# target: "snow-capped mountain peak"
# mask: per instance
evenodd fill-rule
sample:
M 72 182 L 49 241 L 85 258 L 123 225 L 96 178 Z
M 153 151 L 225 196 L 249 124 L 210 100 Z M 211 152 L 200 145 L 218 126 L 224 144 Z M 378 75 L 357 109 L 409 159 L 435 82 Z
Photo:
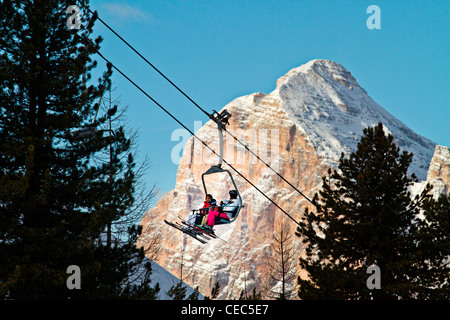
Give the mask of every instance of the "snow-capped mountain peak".
M 347 154 L 354 150 L 364 128 L 375 125 L 379 122 L 383 123 L 386 132 L 391 134 L 396 138 L 395 142 L 402 148 L 414 153 L 411 169 L 419 179 L 425 179 L 430 161 L 433 154 L 435 143 L 428 139 L 418 135 L 376 103 L 358 83 L 348 70 L 338 63 L 327 60 L 313 60 L 301 66 L 291 70 L 277 81 L 277 88 L 270 94 L 279 96 L 282 107 L 291 119 L 308 137 L 321 157 L 325 158 L 329 164 L 336 164 L 342 152 Z

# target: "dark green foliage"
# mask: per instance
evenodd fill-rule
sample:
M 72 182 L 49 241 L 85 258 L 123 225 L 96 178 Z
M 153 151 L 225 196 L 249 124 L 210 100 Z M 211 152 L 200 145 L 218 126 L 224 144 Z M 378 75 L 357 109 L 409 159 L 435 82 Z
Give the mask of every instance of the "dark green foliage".
M 415 231 L 417 240 L 417 248 L 418 266 L 416 275 L 413 282 L 418 286 L 417 294 L 417 298 L 422 299 L 435 299 L 448 300 L 450 297 L 450 201 L 449 195 L 442 194 L 437 200 L 429 198 L 425 200 L 422 206 L 423 210 L 424 219 L 420 219 Z
M 211 297 L 207 296 L 205 296 L 205 300 L 212 300 L 216 299 L 219 293 L 220 289 L 220 287 L 219 282 L 216 282 L 214 286 L 211 290 Z
M 434 202 L 428 197 L 429 185 L 420 196 L 412 200 L 408 188 L 415 180 L 414 176 L 410 177 L 407 171 L 413 155 L 406 152 L 401 153 L 395 144 L 391 135 L 385 135 L 382 123 L 373 128 L 366 128 L 357 149 L 346 159 L 343 154 L 339 163 L 339 170 L 329 171 L 329 175 L 323 178 L 323 187 L 313 200 L 317 208 L 316 212 L 306 211 L 297 233 L 304 240 L 306 256 L 300 259 L 300 265 L 308 272 L 308 279 L 299 279 L 299 298 L 306 299 L 403 299 L 417 298 L 422 284 L 417 280 L 419 265 L 433 256 L 432 252 L 418 254 L 418 246 L 425 246 L 417 240 L 420 221 L 417 217 L 420 211 L 420 206 Z M 366 285 L 368 267 L 374 264 L 381 269 L 381 289 L 368 289 Z M 437 239 L 434 230 L 422 226 L 423 237 L 430 237 L 429 241 Z M 449 252 L 433 244 L 440 258 Z M 446 241 L 442 237 L 438 242 L 442 245 Z M 444 214 L 438 219 L 445 219 Z
M 67 29 L 67 6 L 74 4 L 69 1 L 19 1 L 5 0 L 0 3 L 0 261 L 0 298 L 26 299 L 107 298 L 153 298 L 156 291 L 148 285 L 151 268 L 147 265 L 143 283 L 129 283 L 128 277 L 138 269 L 144 257 L 143 251 L 136 248 L 135 241 L 140 232 L 140 228 L 132 227 L 126 239 L 118 239 L 113 243 L 105 240 L 105 228 L 128 213 L 127 209 L 134 203 L 135 164 L 130 150 L 130 140 L 125 136 L 123 128 L 117 128 L 113 134 L 105 134 L 106 124 L 117 110 L 100 116 L 93 122 L 99 98 L 110 85 L 111 68 L 107 69 L 96 85 L 90 84 L 91 72 L 96 65 L 91 56 L 98 50 L 101 39 L 90 39 L 95 18 L 87 14 L 88 1 L 76 1 L 82 9 L 82 27 L 79 31 Z M 68 265 L 78 265 L 81 270 L 81 290 L 69 290 L 66 286 Z M 79 129 L 91 129 L 91 135 L 73 135 Z M 106 150 L 108 157 L 100 156 Z
M 238 300 L 262 300 L 261 296 L 261 292 L 256 292 L 256 288 L 253 288 L 252 293 L 250 294 L 246 294 L 248 293 L 244 290 L 241 291 L 240 296 Z M 287 300 L 284 298 L 282 298 L 282 293 L 280 296 L 280 300 Z
M 199 300 L 199 296 L 200 294 L 198 285 L 193 292 L 187 297 L 187 300 Z
M 174 300 L 182 300 L 186 297 L 186 293 L 187 289 L 183 284 L 182 282 L 178 282 L 178 283 L 174 285 L 170 288 L 168 292 L 168 296 Z
M 178 282 L 178 283 L 172 286 L 167 293 L 170 298 L 174 300 L 185 300 L 185 297 L 187 301 L 188 300 L 199 300 L 199 296 L 200 294 L 199 289 L 200 288 L 196 287 L 195 290 L 186 298 L 187 291 L 187 287 L 183 285 L 183 283 L 182 282 Z

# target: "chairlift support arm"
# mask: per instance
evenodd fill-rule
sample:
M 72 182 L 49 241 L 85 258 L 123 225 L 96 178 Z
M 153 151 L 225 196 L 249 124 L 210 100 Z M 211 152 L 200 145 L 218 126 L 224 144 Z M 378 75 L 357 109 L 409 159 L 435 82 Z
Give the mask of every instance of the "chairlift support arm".
M 220 113 L 214 110 L 213 109 L 213 113 L 209 115 L 210 119 L 214 121 L 217 125 L 218 126 L 219 138 L 219 162 L 216 167 L 221 167 L 223 162 L 223 131 L 229 123 L 228 121 L 231 117 L 231 114 L 225 109 Z

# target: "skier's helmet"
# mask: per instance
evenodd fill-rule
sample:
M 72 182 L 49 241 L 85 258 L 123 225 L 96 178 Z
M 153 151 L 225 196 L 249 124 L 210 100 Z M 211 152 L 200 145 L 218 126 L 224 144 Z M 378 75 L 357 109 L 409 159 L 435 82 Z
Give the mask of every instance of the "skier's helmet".
M 230 197 L 234 198 L 238 197 L 236 196 L 238 195 L 236 190 L 230 190 L 229 193 Z

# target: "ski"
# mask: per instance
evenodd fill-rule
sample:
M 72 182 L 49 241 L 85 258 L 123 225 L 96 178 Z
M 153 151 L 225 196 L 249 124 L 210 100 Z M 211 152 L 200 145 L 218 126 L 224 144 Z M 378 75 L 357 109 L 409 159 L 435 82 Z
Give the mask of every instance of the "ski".
M 182 221 L 183 225 L 178 222 L 173 223 L 171 222 L 169 223 L 176 225 L 173 227 L 175 227 L 185 233 L 190 235 L 194 237 L 198 240 L 202 242 L 202 241 L 208 241 L 212 239 L 210 238 L 221 240 L 225 242 L 226 241 L 212 234 L 205 231 L 198 227 L 191 225 L 184 221 Z M 204 239 L 199 239 L 195 237 L 199 236 L 203 238 Z
M 199 235 L 201 235 L 200 234 L 191 228 L 183 226 L 183 225 L 177 222 L 174 223 L 169 221 L 166 221 L 166 223 L 187 234 L 195 237 Z
M 200 227 L 200 226 L 189 224 L 186 219 L 182 218 L 179 214 L 178 217 L 182 222 L 185 225 L 203 233 L 213 238 L 219 238 L 216 235 Z
M 199 240 L 209 241 L 212 238 L 207 234 L 188 224 L 186 224 L 183 222 L 182 221 L 183 225 L 178 222 L 172 223 L 173 222 L 169 222 L 176 225 L 176 228 L 184 232 L 185 233 L 189 233 L 189 234 L 194 236 L 196 237 L 198 236 L 203 238 Z
M 207 239 L 201 239 L 197 237 L 202 235 L 201 234 L 190 228 L 186 228 L 186 227 L 176 222 L 177 223 L 171 223 L 173 222 L 166 221 L 166 223 L 177 229 L 190 236 L 197 240 L 203 244 L 207 243 Z
M 195 232 L 201 233 L 201 234 L 215 239 L 219 239 L 216 235 L 209 232 L 205 230 L 200 227 L 195 225 L 191 225 L 186 222 L 182 221 L 182 223 L 186 226 L 191 228 L 194 229 Z
M 196 232 L 182 226 L 175 223 L 170 222 L 166 220 L 164 220 L 165 223 L 174 228 L 179 230 L 195 239 L 203 244 L 205 244 L 208 242 L 205 240 L 197 238 L 197 235 L 200 235 L 196 233 Z
M 200 236 L 206 239 L 206 240 L 210 240 L 212 236 L 208 234 L 205 232 L 203 232 L 194 226 L 188 224 L 182 221 L 182 225 L 178 222 L 176 222 L 176 225 L 185 230 L 187 230 L 187 232 L 190 232 L 196 235 L 196 236 Z
M 195 225 L 190 225 L 192 224 L 187 223 L 187 220 L 183 218 L 178 215 L 178 217 L 182 222 L 182 223 L 191 228 L 196 229 L 194 230 L 205 234 L 215 239 L 218 239 L 224 242 L 226 242 L 227 241 L 223 239 L 212 233 L 204 229 L 199 226 Z

